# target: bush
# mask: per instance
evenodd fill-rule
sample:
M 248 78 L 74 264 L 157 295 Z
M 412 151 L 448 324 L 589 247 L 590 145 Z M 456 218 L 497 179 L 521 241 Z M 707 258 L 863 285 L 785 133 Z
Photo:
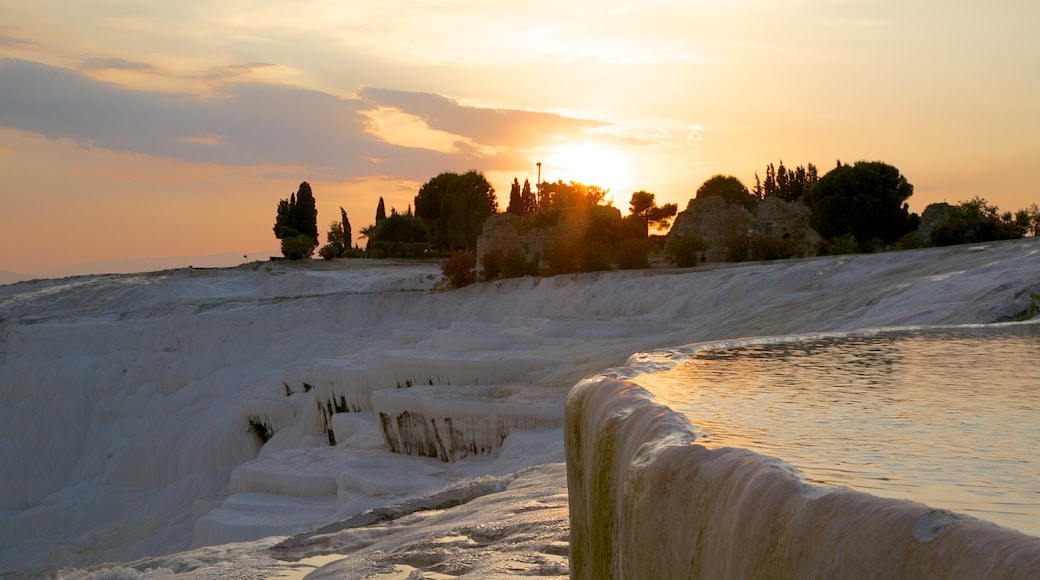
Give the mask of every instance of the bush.
M 338 245 L 332 244 L 326 244 L 320 248 L 318 252 L 320 257 L 325 260 L 329 260 L 340 257 L 341 253 L 341 249 Z
M 303 234 L 281 239 L 281 248 L 284 258 L 291 260 L 301 260 L 310 257 L 317 245 L 317 239 Z
M 647 240 L 643 239 L 626 239 L 619 242 L 617 261 L 619 269 L 636 269 L 649 268 L 649 257 L 651 243 Z
M 800 243 L 789 237 L 787 238 L 763 235 L 754 235 L 751 239 L 749 260 L 772 260 L 789 259 L 799 256 L 801 252 Z
M 426 257 L 430 249 L 430 244 L 426 242 L 382 241 L 374 241 L 370 240 L 367 247 L 369 257 L 378 259 L 389 258 L 395 258 L 414 259 Z
M 476 280 L 476 274 L 475 270 L 476 262 L 476 258 L 473 253 L 460 251 L 456 251 L 452 256 L 442 263 L 441 270 L 443 274 L 448 280 L 452 288 L 461 288 L 473 284 Z
M 537 261 L 528 261 L 523 253 L 514 248 L 507 251 L 494 250 L 485 254 L 481 259 L 484 280 L 491 280 L 499 278 L 512 278 L 538 274 Z
M 583 251 L 580 243 L 570 243 L 562 239 L 556 239 L 552 245 L 547 249 L 544 257 L 548 265 L 548 271 L 549 275 L 556 275 L 574 273 L 582 271 L 581 259 Z
M 684 268 L 696 266 L 700 264 L 702 260 L 702 254 L 707 248 L 707 244 L 703 241 L 695 236 L 690 234 L 681 234 L 683 235 L 670 236 L 665 245 L 665 255 L 679 267 Z
M 612 249 L 607 243 L 600 241 L 586 241 L 580 249 L 579 260 L 582 272 L 588 272 L 610 270 L 613 263 L 615 262 Z
M 827 240 L 820 245 L 820 255 L 834 255 L 853 254 L 857 253 L 858 245 L 856 238 L 850 233 L 845 235 Z

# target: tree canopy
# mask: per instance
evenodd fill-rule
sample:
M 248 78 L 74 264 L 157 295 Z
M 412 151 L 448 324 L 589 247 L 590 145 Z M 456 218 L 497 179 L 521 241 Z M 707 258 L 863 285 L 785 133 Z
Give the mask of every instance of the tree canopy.
M 584 206 L 596 206 L 602 203 L 608 191 L 598 186 L 588 185 L 573 181 L 566 183 L 559 179 L 556 183 L 544 182 L 538 184 L 537 209 L 541 210 L 557 208 L 570 208 Z
M 430 247 L 430 234 L 425 221 L 414 215 L 409 207 L 407 214 L 400 214 L 392 207 L 390 216 L 383 219 L 368 228 L 363 229 L 362 233 L 368 238 L 367 249 L 370 257 L 381 258 L 413 258 L 422 257 Z
M 799 166 L 792 170 L 787 169 L 781 159 L 779 167 L 774 167 L 771 162 L 767 167 L 765 173 L 765 182 L 761 181 L 757 173 L 755 173 L 756 184 L 753 190 L 753 196 L 759 200 L 774 196 L 789 202 L 798 201 L 818 179 L 818 170 L 811 162 L 807 167 Z
M 892 243 L 916 227 L 917 216 L 909 212 L 906 200 L 913 194 L 913 187 L 896 167 L 880 162 L 859 161 L 852 165 L 839 165 L 821 178 L 805 195 L 803 200 L 812 212 L 812 225 L 821 236 L 830 239 L 852 234 L 861 246 L 875 239 L 885 243 Z
M 436 249 L 445 251 L 474 249 L 486 218 L 499 211 L 494 189 L 481 172 L 471 171 L 462 175 L 448 172 L 435 176 L 421 187 L 415 199 L 415 215 L 423 220 L 429 228 L 432 245 Z
M 678 213 L 678 205 L 673 203 L 658 207 L 655 200 L 655 194 L 641 190 L 633 193 L 630 202 L 630 214 L 638 217 L 643 221 L 645 234 L 647 237 L 651 226 L 662 229 L 668 227 L 670 220 Z
M 319 249 L 319 255 L 326 260 L 337 258 L 349 257 L 353 251 L 352 234 L 351 227 L 345 210 L 340 206 L 341 217 L 341 221 L 333 221 L 330 225 L 327 235 L 327 243 Z
M 1013 213 L 1009 211 L 1001 213 L 997 207 L 988 203 L 984 198 L 976 197 L 971 200 L 949 207 L 949 217 L 946 223 L 935 229 L 931 234 L 932 242 L 939 246 L 970 243 L 976 243 L 1008 239 L 1017 239 L 1025 236 L 1030 230 L 1035 222 L 1035 214 L 1031 215 L 1030 208 Z M 1031 208 L 1035 211 L 1036 205 Z
M 524 215 L 532 213 L 537 210 L 537 200 L 532 192 L 529 180 L 525 180 L 522 189 L 517 178 L 514 178 L 511 188 L 508 207 L 506 213 L 513 215 Z
M 739 205 L 750 211 L 754 210 L 757 201 L 739 179 L 733 176 L 715 175 L 706 180 L 696 191 L 695 199 L 700 199 L 712 196 L 722 197 L 728 205 Z
M 283 199 L 278 202 L 276 221 L 273 228 L 276 237 L 282 241 L 282 249 L 284 257 L 292 259 L 300 259 L 311 256 L 318 243 L 317 214 L 315 202 L 310 185 L 306 182 L 302 182 L 295 194 L 291 194 L 289 199 Z

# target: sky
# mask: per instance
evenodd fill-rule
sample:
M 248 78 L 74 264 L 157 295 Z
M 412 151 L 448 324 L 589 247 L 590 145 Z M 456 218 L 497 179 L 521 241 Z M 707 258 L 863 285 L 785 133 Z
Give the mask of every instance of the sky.
M 1039 5 L 1031 0 L 687 0 L 530 2 L 335 0 L 294 1 L 0 0 L 0 271 L 40 275 L 74 271 L 77 263 L 110 270 L 218 256 L 236 263 L 278 253 L 272 229 L 277 205 L 306 180 L 314 189 L 322 238 L 343 207 L 355 233 L 373 222 L 380 196 L 389 208 L 406 211 L 422 183 L 445 171 L 481 170 L 495 188 L 504 211 L 512 178 L 548 181 L 577 181 L 610 189 L 609 200 L 626 214 L 631 193 L 642 189 L 683 208 L 707 177 L 733 174 L 750 187 L 768 164 L 817 165 L 823 174 L 840 161 L 882 161 L 896 166 L 916 188 L 909 207 L 919 214 L 930 202 L 960 202 L 979 196 L 1007 211 L 1040 202 L 1033 175 L 1040 149 Z

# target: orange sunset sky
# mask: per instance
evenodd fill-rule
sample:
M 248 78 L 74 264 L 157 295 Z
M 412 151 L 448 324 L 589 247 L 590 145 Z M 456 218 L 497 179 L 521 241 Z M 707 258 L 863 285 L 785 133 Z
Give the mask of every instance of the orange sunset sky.
M 229 265 L 278 253 L 272 227 L 277 203 L 306 179 L 314 188 L 322 237 L 343 206 L 355 232 L 372 223 L 378 198 L 404 212 L 421 184 L 442 171 L 481 170 L 495 187 L 504 211 L 512 178 L 536 180 L 538 161 L 545 180 L 574 180 L 608 188 L 615 206 L 625 211 L 632 192 L 642 189 L 683 208 L 704 180 L 717 173 L 736 175 L 750 188 L 768 163 L 815 164 L 824 172 L 840 161 L 879 160 L 897 166 L 915 187 L 910 209 L 920 213 L 928 203 L 983 197 L 1007 211 L 1039 202 L 1040 144 L 1039 4 L 1033 0 L 760 0 L 624 1 L 288 1 L 0 0 L 0 271 L 32 275 L 205 264 L 200 256 L 220 254 Z

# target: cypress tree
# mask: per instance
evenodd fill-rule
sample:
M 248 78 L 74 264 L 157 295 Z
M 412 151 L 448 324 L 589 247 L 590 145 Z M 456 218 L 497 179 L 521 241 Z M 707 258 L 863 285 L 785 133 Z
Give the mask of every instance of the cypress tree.
M 521 188 L 517 178 L 514 177 L 514 180 L 511 186 L 509 202 L 506 213 L 513 215 L 523 215 L 521 192 Z
M 535 195 L 532 191 L 529 180 L 525 179 L 520 196 L 521 200 L 521 214 L 527 214 L 534 213 L 537 209 L 537 200 Z
M 301 182 L 295 198 L 295 210 L 294 220 L 297 231 L 301 234 L 313 238 L 316 242 L 318 238 L 317 213 L 316 205 L 310 185 L 306 182 Z
M 287 257 L 295 259 L 309 256 L 317 246 L 318 241 L 317 212 L 314 198 L 308 182 L 302 182 L 296 194 L 291 194 L 289 199 L 283 199 L 279 201 L 274 229 L 275 236 L 281 240 L 283 253 Z
M 375 223 L 378 224 L 387 218 L 385 207 L 384 199 L 380 196 L 376 212 Z
M 344 244 L 347 249 L 353 247 L 353 243 L 352 230 L 346 213 L 344 209 L 340 206 L 341 216 L 341 222 L 344 239 Z

